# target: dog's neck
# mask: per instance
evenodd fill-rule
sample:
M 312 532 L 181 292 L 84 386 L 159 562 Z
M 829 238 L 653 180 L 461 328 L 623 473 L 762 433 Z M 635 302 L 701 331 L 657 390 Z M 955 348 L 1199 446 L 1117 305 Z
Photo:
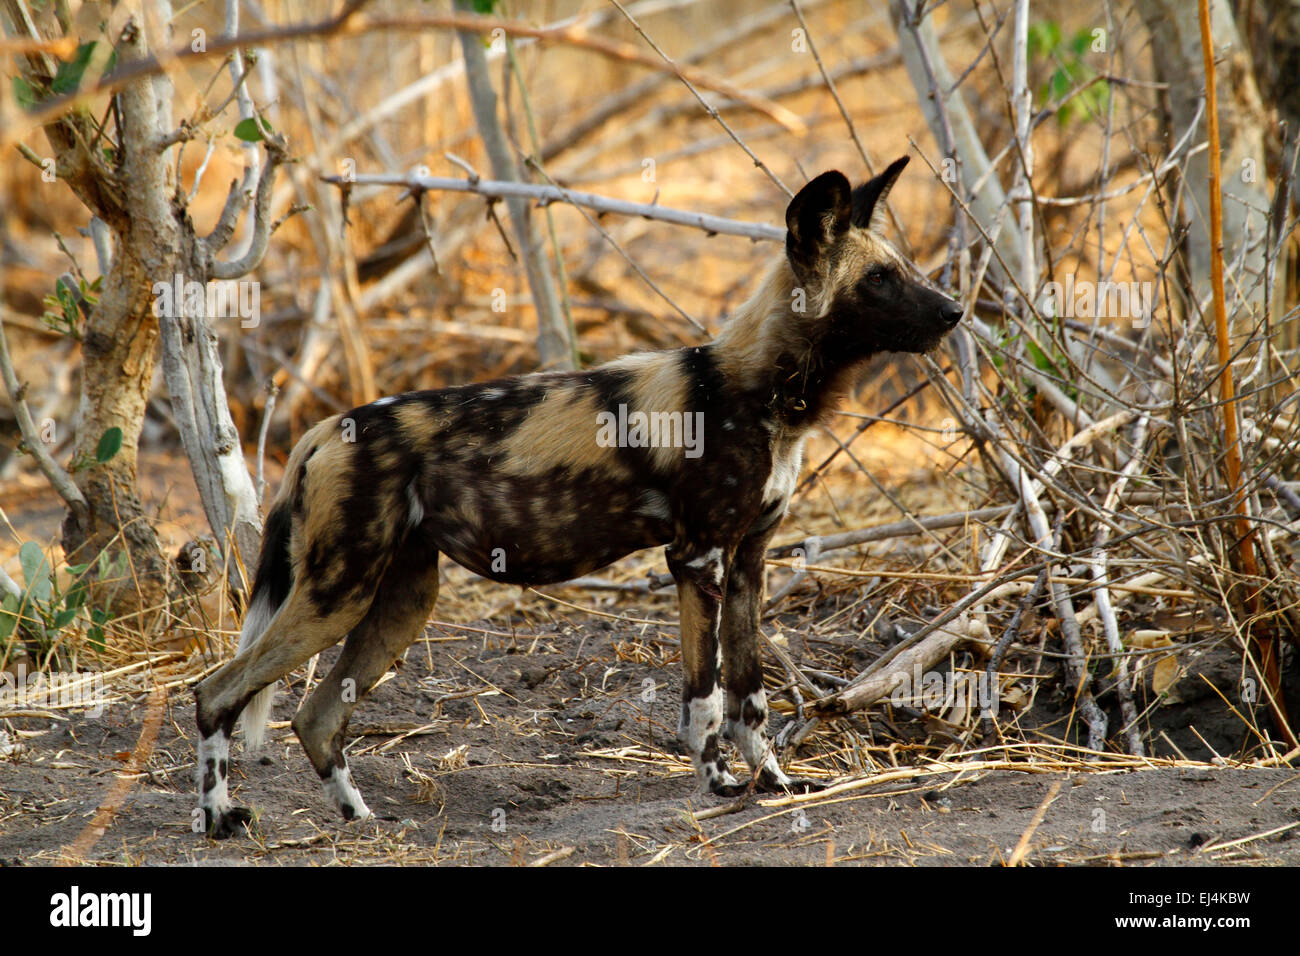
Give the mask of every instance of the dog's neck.
M 822 340 L 823 321 L 830 304 L 803 291 L 787 259 L 783 255 L 769 270 L 758 291 L 734 313 L 710 346 L 721 372 L 743 393 L 753 395 L 783 424 L 796 428 L 809 428 L 828 417 L 853 388 L 854 374 L 866 357 L 848 354 L 846 350 L 830 348 Z

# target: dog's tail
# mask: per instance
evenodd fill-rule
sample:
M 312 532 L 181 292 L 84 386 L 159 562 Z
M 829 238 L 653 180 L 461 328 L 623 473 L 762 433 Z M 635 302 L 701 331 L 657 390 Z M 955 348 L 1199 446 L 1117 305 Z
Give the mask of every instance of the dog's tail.
M 336 424 L 336 416 L 322 422 L 304 435 L 290 455 L 283 484 L 266 519 L 251 597 L 239 638 L 237 656 L 246 655 L 258 643 L 271 624 L 293 585 L 293 570 L 290 555 L 290 543 L 293 519 L 293 503 L 299 496 L 299 485 L 306 461 Z M 241 717 L 246 750 L 257 750 L 264 742 L 269 715 L 279 681 L 260 690 L 247 704 Z
M 247 654 L 265 633 L 292 585 L 292 570 L 288 554 L 292 515 L 289 501 L 280 500 L 271 508 L 265 524 L 254 585 L 240 635 L 237 656 Z M 263 743 L 270 711 L 278 681 L 260 690 L 246 706 L 241 717 L 246 750 L 256 750 Z

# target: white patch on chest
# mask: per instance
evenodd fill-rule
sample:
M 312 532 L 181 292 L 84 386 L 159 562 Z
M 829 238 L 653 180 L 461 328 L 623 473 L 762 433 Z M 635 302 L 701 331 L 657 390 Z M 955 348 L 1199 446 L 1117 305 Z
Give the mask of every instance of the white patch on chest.
M 778 442 L 773 449 L 773 465 L 762 491 L 762 506 L 764 510 L 780 502 L 787 502 L 795 487 L 801 470 L 804 443 L 806 439 L 802 437 L 795 441 L 787 443 Z
M 723 552 L 721 548 L 715 547 L 704 554 L 688 562 L 686 566 L 697 572 L 707 573 L 714 586 L 721 586 L 724 575 L 723 560 Z

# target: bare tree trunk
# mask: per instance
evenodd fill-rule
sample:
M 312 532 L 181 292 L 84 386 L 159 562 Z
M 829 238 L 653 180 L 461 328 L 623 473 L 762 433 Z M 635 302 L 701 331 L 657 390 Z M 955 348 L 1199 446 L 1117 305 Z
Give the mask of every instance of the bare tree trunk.
M 245 275 L 260 263 L 272 230 L 269 205 L 276 170 L 286 157 L 284 140 L 268 137 L 266 164 L 247 159 L 243 182 L 232 183 L 219 223 L 208 237 L 197 237 L 175 179 L 173 150 L 187 135 L 172 122 L 172 81 L 163 73 L 127 84 L 117 96 L 116 156 L 86 145 L 105 141 L 88 111 L 72 110 L 44 128 L 55 153 L 56 173 L 111 230 L 115 243 L 99 300 L 86 320 L 82 341 L 84 365 L 72 473 L 86 504 L 72 502 L 62 531 L 68 562 L 90 561 L 104 549 L 116 554 L 124 541 L 130 568 L 122 580 L 100 583 L 99 603 L 119 615 L 163 607 L 172 589 L 171 569 L 137 493 L 138 442 L 153 376 L 160 333 L 167 344 L 166 376 L 182 438 L 209 522 L 224 556 L 234 542 L 244 563 L 252 564 L 261 538 L 257 500 L 228 407 L 217 345 L 202 305 L 195 309 L 184 289 Z M 119 9 L 108 27 L 121 66 L 143 59 L 167 44 L 172 14 L 169 0 L 155 0 L 136 13 Z M 26 0 L 3 0 L 8 34 L 31 39 L 66 35 L 72 26 L 50 10 L 33 15 Z M 59 64 L 43 54 L 27 56 L 23 76 L 39 95 L 47 92 Z M 217 260 L 250 202 L 254 203 L 250 245 L 234 261 Z M 122 431 L 121 450 L 107 462 L 95 463 L 101 436 L 114 427 Z M 227 24 L 236 24 L 236 0 L 228 0 Z M 251 100 L 240 97 L 241 114 L 252 117 Z M 231 74 L 237 84 L 243 67 L 237 57 Z
M 521 199 L 508 199 L 507 204 L 520 256 L 523 261 L 538 318 L 538 349 L 542 368 L 573 368 L 575 353 L 571 335 L 561 307 L 543 249 L 531 226 L 528 203 Z M 460 36 L 472 106 L 479 132 L 488 154 L 494 180 L 519 181 L 519 172 L 500 124 L 496 108 L 497 98 L 489 76 L 487 61 L 478 35 L 461 31 Z M 456 0 L 455 6 L 459 10 L 472 12 L 472 4 L 464 0 Z
M 152 137 L 167 120 L 171 81 L 160 75 L 125 86 L 118 98 L 123 134 L 115 169 L 100 150 L 87 146 L 97 140 L 92 118 L 84 111 L 73 111 L 44 128 L 55 153 L 55 170 L 91 210 L 108 224 L 116 240 L 111 265 L 99 300 L 85 322 L 82 345 L 84 366 L 71 473 L 88 506 L 82 518 L 79 509 L 70 509 L 61 533 L 68 562 L 89 561 L 105 549 L 114 554 L 125 551 L 130 561 L 124 578 L 100 584 L 99 602 L 120 615 L 162 606 L 170 587 L 168 565 L 136 490 L 138 441 L 154 369 L 158 324 L 152 308 L 151 290 L 156 277 L 170 272 L 179 227 L 170 200 L 175 188 L 170 165 Z M 6 31 L 15 36 L 59 36 L 63 26 L 47 11 L 36 21 L 24 0 L 5 0 Z M 142 59 L 150 53 L 145 23 L 124 17 L 115 44 L 120 64 Z M 40 53 L 27 57 L 25 76 L 35 89 L 46 89 L 56 73 L 57 63 Z M 94 463 L 101 436 L 114 427 L 122 431 L 121 449 L 106 463 Z
M 1268 129 L 1267 144 L 1271 154 L 1270 170 L 1276 182 L 1289 184 L 1289 195 L 1285 198 L 1274 196 L 1274 208 L 1280 222 L 1285 211 L 1300 209 L 1300 177 L 1296 174 L 1300 160 L 1300 36 L 1300 5 L 1291 0 L 1237 0 L 1240 31 L 1248 38 L 1256 81 L 1265 102 L 1276 111 L 1277 124 Z M 1283 353 L 1300 347 L 1300 320 L 1283 321 L 1300 299 L 1300 239 L 1293 235 L 1283 244 L 1274 272 L 1272 319 L 1279 332 L 1274 346 Z M 1285 400 L 1287 383 L 1278 388 L 1275 401 Z
M 1211 5 L 1211 28 L 1216 51 L 1222 167 L 1224 172 L 1223 233 L 1225 265 L 1238 276 L 1235 283 L 1229 282 L 1229 314 L 1244 310 L 1233 331 L 1243 331 L 1261 318 L 1265 297 L 1266 221 L 1270 200 L 1265 162 L 1264 112 L 1250 62 L 1227 3 L 1216 2 Z M 1196 142 L 1205 139 L 1204 97 L 1205 81 L 1196 4 L 1180 0 L 1136 0 L 1136 7 L 1152 36 L 1153 47 L 1160 52 L 1154 59 L 1159 77 L 1168 84 L 1168 119 L 1174 135 L 1179 136 L 1195 122 L 1198 126 Z M 1208 217 L 1209 157 L 1204 151 L 1189 156 L 1185 166 L 1186 188 L 1182 214 L 1188 226 L 1185 250 L 1186 263 L 1196 301 L 1207 302 L 1210 294 L 1211 244 Z
M 967 206 L 974 220 L 991 232 L 998 258 L 989 266 L 992 272 L 1007 281 L 1021 281 L 1025 274 L 1020 236 L 1010 221 L 998 228 L 999 219 L 1007 215 L 1006 195 L 977 133 L 975 125 L 940 48 L 938 37 L 927 9 L 932 4 L 924 4 L 919 0 L 891 0 L 889 10 L 897 35 L 904 64 L 931 132 L 943 153 L 941 174 Z M 959 210 L 955 217 L 960 229 L 964 224 L 964 217 Z
M 235 591 L 248 593 L 259 547 L 262 528 L 258 500 L 245 459 L 240 436 L 234 425 L 227 404 L 218 341 L 205 315 L 178 308 L 174 315 L 160 317 L 163 346 L 164 372 L 174 417 L 196 481 L 204 511 L 227 565 L 223 572 Z M 203 277 L 202 263 L 194 257 L 183 275 Z M 187 566 L 192 565 L 199 552 L 191 552 Z
M 1280 166 L 1290 170 L 1300 143 L 1300 84 L 1296 81 L 1300 73 L 1300 6 L 1292 0 L 1237 0 L 1238 18 L 1245 18 L 1238 27 L 1248 39 L 1256 82 L 1265 101 L 1277 110 L 1278 118 L 1286 124 L 1285 141 L 1277 143 L 1275 148 L 1280 148 Z M 1290 177 L 1290 203 L 1300 207 L 1300 179 Z
M 165 376 L 174 414 L 208 520 L 225 561 L 224 575 L 236 592 L 249 592 L 262 531 L 259 501 L 228 406 L 218 340 L 203 310 L 191 311 L 185 298 L 174 295 L 172 315 L 160 316 Z M 235 278 L 245 274 L 260 262 L 269 234 L 269 198 L 276 170 L 286 157 L 281 139 L 267 139 L 268 162 L 262 167 L 256 143 L 244 142 L 245 169 L 241 184 L 232 186 L 225 216 L 206 242 L 189 229 L 184 232 L 182 276 L 205 284 L 214 277 Z M 255 194 L 257 201 L 248 246 L 235 262 L 214 262 L 213 253 L 232 236 L 236 217 Z M 255 120 L 256 113 L 243 74 L 246 62 L 238 50 L 230 60 L 231 77 L 242 120 Z M 230 36 L 237 35 L 239 0 L 227 0 L 225 32 Z

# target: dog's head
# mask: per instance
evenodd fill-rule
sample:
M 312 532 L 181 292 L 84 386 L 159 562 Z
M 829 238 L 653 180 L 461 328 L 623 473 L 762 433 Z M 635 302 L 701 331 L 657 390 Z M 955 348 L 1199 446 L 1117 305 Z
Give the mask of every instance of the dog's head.
M 909 159 L 902 156 L 870 181 L 851 189 L 848 179 L 838 171 L 827 171 L 809 182 L 791 201 L 787 209 L 787 256 L 797 282 L 805 290 L 810 309 L 824 326 L 819 330 L 825 341 L 847 350 L 851 359 L 885 351 L 922 353 L 933 349 L 961 318 L 961 305 L 917 280 L 913 269 L 880 231 L 885 215 L 884 199 Z

